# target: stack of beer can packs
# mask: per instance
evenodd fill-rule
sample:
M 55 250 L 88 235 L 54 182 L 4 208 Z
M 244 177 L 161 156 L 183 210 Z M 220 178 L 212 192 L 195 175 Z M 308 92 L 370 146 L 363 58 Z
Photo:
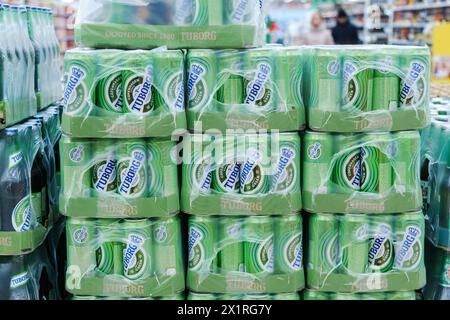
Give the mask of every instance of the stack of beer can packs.
M 60 293 L 57 283 L 57 264 L 52 247 L 55 242 L 49 239 L 55 239 L 62 229 L 57 227 L 62 223 L 58 213 L 58 194 L 57 175 L 58 168 L 55 156 L 58 151 L 58 142 L 60 135 L 60 117 L 61 107 L 55 105 L 47 108 L 28 120 L 0 131 L 0 151 L 1 155 L 0 176 L 0 183 L 2 191 L 0 195 L 0 279 L 5 282 L 0 285 L 0 300 L 16 300 L 59 299 Z
M 304 293 L 304 299 L 415 299 L 415 291 L 425 286 L 424 247 L 425 228 L 419 179 L 420 141 L 419 131 L 410 130 L 424 128 L 429 122 L 428 104 L 429 88 L 430 56 L 427 49 L 414 47 L 370 46 L 344 47 L 315 47 L 306 49 L 305 86 L 304 91 L 310 131 L 305 131 L 303 153 L 303 204 L 306 211 L 306 223 L 307 289 Z
M 430 126 L 422 130 L 421 180 L 423 195 L 423 206 L 426 222 L 426 242 L 425 260 L 427 271 L 427 285 L 423 290 L 424 298 L 432 300 L 450 300 L 450 226 L 449 222 L 450 214 L 450 202 L 449 198 L 450 188 L 450 98 L 434 98 L 430 106 L 432 118 Z
M 60 51 L 53 24 L 53 15 L 51 10 L 46 8 L 19 6 L 11 6 L 0 3 L 0 29 L 9 31 L 2 34 L 0 44 L 0 130 L 35 115 L 38 110 L 45 108 L 61 99 L 60 68 Z

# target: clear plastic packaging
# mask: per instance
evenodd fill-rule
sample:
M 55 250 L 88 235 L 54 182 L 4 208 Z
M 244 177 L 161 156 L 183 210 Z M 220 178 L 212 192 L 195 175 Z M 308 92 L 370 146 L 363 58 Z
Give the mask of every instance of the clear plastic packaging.
M 75 295 L 107 296 L 114 297 L 153 297 L 174 295 L 183 290 L 185 286 L 184 262 L 183 257 L 180 219 L 174 215 L 173 217 L 154 219 L 127 219 L 123 220 L 101 219 L 85 219 L 67 218 L 67 257 L 66 290 Z
M 293 47 L 267 46 L 262 48 L 247 50 L 189 50 L 187 57 L 187 69 L 189 73 L 187 81 L 187 95 L 189 99 L 187 109 L 188 129 L 201 133 L 212 128 L 224 132 L 228 129 L 273 129 L 282 132 L 297 131 L 305 126 L 304 108 L 301 91 L 303 72 L 303 64 L 302 49 Z
M 118 297 L 110 296 L 112 297 L 102 296 L 72 296 L 71 300 L 185 300 L 184 294 L 182 293 L 174 295 L 170 296 L 152 297 L 151 296 L 147 297 L 124 297 L 116 296 Z
M 429 47 L 421 47 L 365 45 L 363 46 L 321 46 L 305 48 L 305 70 L 304 91 L 308 117 L 308 126 L 315 131 L 339 132 L 397 131 L 423 128 L 429 124 L 428 104 L 429 100 L 429 84 L 431 64 Z
M 37 250 L 27 255 L 7 256 L 0 256 L 0 300 L 54 300 L 59 298 L 57 279 L 57 273 L 50 261 L 48 253 L 45 246 L 40 246 Z
M 76 42 L 79 47 L 107 48 L 146 49 L 166 45 L 170 48 L 238 48 L 255 47 L 263 43 L 264 37 L 265 20 L 263 12 L 263 0 L 216 0 L 212 1 L 204 0 L 82 0 L 80 2 L 75 27 Z
M 301 215 L 283 216 L 222 217 L 218 216 L 209 217 L 195 216 L 189 216 L 189 231 L 188 240 L 189 256 L 187 282 L 187 286 L 190 290 L 201 293 L 287 293 L 299 291 L 304 287 L 303 252 L 302 243 L 302 219 Z
M 0 183 L 2 191 L 0 195 L 0 209 L 1 214 L 0 225 L 0 255 L 17 255 L 32 251 L 42 243 L 48 231 L 58 217 L 57 190 L 56 186 L 54 149 L 53 145 L 59 138 L 59 112 L 50 107 L 26 122 L 6 129 L 0 132 L 0 152 L 1 156 Z
M 383 215 L 345 214 L 330 214 L 316 213 L 308 215 L 308 243 L 306 247 L 307 265 L 307 284 L 308 288 L 326 292 L 341 292 L 346 293 L 400 291 L 410 291 L 422 288 L 426 283 L 424 259 L 424 252 L 425 224 L 423 215 L 421 211 L 417 212 Z
M 176 143 L 167 138 L 141 139 L 84 139 L 72 138 L 64 135 L 60 142 L 62 174 L 62 190 L 60 196 L 60 211 L 65 215 L 73 217 L 96 218 L 157 217 L 166 216 L 179 211 L 179 193 L 176 151 Z
M 197 134 L 185 136 L 183 142 L 183 155 L 181 205 L 183 212 L 199 215 L 279 215 L 297 213 L 301 208 L 300 173 L 300 138 L 297 133 L 287 133 L 273 134 L 262 133 L 258 134 L 205 135 Z
M 303 207 L 310 212 L 347 213 L 366 213 L 370 214 L 403 212 L 419 210 L 422 204 L 419 173 L 420 151 L 420 137 L 418 131 L 403 131 L 392 133 L 387 132 L 360 134 L 336 134 L 312 132 L 307 131 L 304 135 L 303 160 Z
M 425 300 L 450 300 L 450 250 L 448 249 L 436 247 L 430 242 L 426 240 L 425 255 L 425 261 L 427 273 L 427 284 L 423 289 L 423 295 Z
M 186 300 L 252 300 L 250 301 L 259 300 L 300 300 L 300 295 L 296 292 L 288 293 L 266 294 L 259 294 L 255 293 L 251 294 L 217 294 L 201 293 L 189 292 Z
M 62 126 L 64 132 L 74 137 L 103 138 L 162 137 L 170 136 L 176 129 L 186 129 L 184 98 L 184 53 L 179 50 L 167 50 L 162 47 L 151 51 L 137 50 L 130 51 L 75 49 L 67 51 L 65 58 L 65 75 L 64 110 Z
M 303 300 L 420 300 L 417 293 L 414 291 L 407 291 L 385 292 L 352 293 L 327 292 L 323 292 L 314 290 L 306 289 L 303 293 Z
M 446 105 L 434 106 L 432 111 L 434 115 L 430 126 L 421 131 L 422 138 L 421 161 L 421 181 L 423 196 L 424 207 L 423 207 L 426 217 L 427 238 L 432 241 L 435 246 L 440 246 L 450 248 L 450 161 L 450 102 Z

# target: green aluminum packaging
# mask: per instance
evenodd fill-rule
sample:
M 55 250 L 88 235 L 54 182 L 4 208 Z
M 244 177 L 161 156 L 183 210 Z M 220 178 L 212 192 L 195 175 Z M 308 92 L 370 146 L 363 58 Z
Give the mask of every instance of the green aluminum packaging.
M 159 137 L 169 136 L 176 129 L 184 130 L 186 126 L 184 107 L 184 52 L 159 48 L 154 50 L 133 50 L 129 51 L 115 50 L 72 49 L 66 53 L 65 74 L 64 112 L 62 119 L 62 126 L 65 133 L 74 137 L 91 138 L 126 138 Z
M 262 48 L 247 50 L 190 50 L 187 56 L 188 82 L 187 88 L 189 97 L 187 113 L 188 127 L 195 132 L 205 132 L 210 129 L 216 129 L 224 133 L 229 129 L 275 129 L 282 132 L 295 131 L 303 127 L 305 122 L 304 115 L 304 106 L 301 91 L 303 75 L 303 50 L 299 48 L 268 45 Z
M 202 215 L 224 214 L 229 215 L 283 215 L 298 212 L 301 208 L 300 181 L 300 139 L 298 135 L 293 133 L 270 134 L 264 133 L 230 134 L 225 136 L 192 134 L 184 137 L 183 142 L 182 190 L 181 197 L 182 210 L 191 214 Z
M 419 183 L 419 162 L 420 142 L 418 133 L 413 131 L 404 131 L 395 133 L 337 134 L 306 132 L 304 136 L 303 177 L 303 203 L 306 210 L 314 212 L 369 213 L 390 213 L 411 211 L 419 209 L 421 205 L 421 193 Z
M 67 228 L 68 262 L 66 277 L 66 288 L 71 294 L 97 296 L 131 298 L 170 296 L 174 295 L 184 288 L 184 268 L 182 258 L 182 253 L 179 218 L 174 216 L 170 218 L 154 219 L 80 219 L 68 218 Z
M 62 174 L 62 189 L 59 197 L 60 205 L 59 211 L 67 216 L 90 218 L 119 218 L 158 217 L 166 216 L 179 211 L 179 200 L 176 143 L 166 138 L 109 140 L 111 139 L 79 139 L 63 136 L 60 142 Z M 150 205 L 152 210 L 147 210 Z
M 303 81 L 303 88 L 308 116 L 308 124 L 311 129 L 318 131 L 344 133 L 349 132 L 398 131 L 420 129 L 425 127 L 430 123 L 428 106 L 431 66 L 429 49 L 424 47 L 402 46 L 354 45 L 343 48 L 335 46 L 315 46 L 305 49 L 305 81 Z
M 338 292 L 344 294 L 384 292 L 389 291 L 418 290 L 425 285 L 425 270 L 423 258 L 424 228 L 424 215 L 420 212 L 386 215 L 343 214 L 310 214 L 309 218 L 307 266 L 307 284 L 309 288 L 323 292 Z
M 267 293 L 286 293 L 298 291 L 304 286 L 304 272 L 302 262 L 303 253 L 302 242 L 302 230 L 301 217 L 297 215 L 285 217 L 255 216 L 249 217 L 226 217 L 214 216 L 210 217 L 190 216 L 189 221 L 189 235 L 188 239 L 189 259 L 187 285 L 190 290 L 201 293 L 237 294 L 242 293 L 250 294 Z

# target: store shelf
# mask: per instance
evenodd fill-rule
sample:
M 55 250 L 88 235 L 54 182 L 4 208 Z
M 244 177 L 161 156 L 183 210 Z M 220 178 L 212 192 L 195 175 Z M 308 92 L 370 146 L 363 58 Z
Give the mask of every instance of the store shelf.
M 442 2 L 424 3 L 409 5 L 401 5 L 395 6 L 391 9 L 394 11 L 408 11 L 421 10 L 430 9 L 441 8 L 450 7 L 450 1 L 445 1 L 447 2 Z

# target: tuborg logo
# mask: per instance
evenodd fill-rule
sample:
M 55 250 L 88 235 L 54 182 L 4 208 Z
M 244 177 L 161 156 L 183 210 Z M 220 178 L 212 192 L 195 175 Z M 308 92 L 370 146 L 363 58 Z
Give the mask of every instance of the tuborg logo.
M 264 93 L 265 85 L 269 78 L 271 73 L 271 66 L 266 63 L 260 63 L 258 66 L 258 71 L 255 76 L 254 80 L 249 84 L 249 91 L 245 100 L 245 104 L 254 105 L 258 99 L 262 97 L 263 93 Z
M 191 66 L 191 69 L 189 73 L 189 76 L 187 84 L 187 88 L 189 100 L 192 100 L 195 96 L 196 88 L 197 84 L 201 81 L 202 77 L 206 70 L 205 69 L 202 65 L 197 63 L 193 63 Z
M 30 278 L 28 272 L 24 272 L 22 273 L 21 273 L 12 277 L 10 283 L 10 289 L 14 289 L 26 284 Z
M 419 238 L 421 234 L 421 230 L 418 227 L 414 226 L 409 226 L 406 231 L 404 235 L 404 237 L 400 247 L 400 250 L 396 253 L 395 264 L 396 267 L 402 267 L 403 263 L 407 258 L 409 252 L 416 242 L 419 241 Z
M 281 154 L 278 162 L 276 170 L 273 177 L 273 180 L 275 184 L 276 185 L 285 170 L 287 166 L 292 160 L 295 156 L 295 150 L 291 148 L 287 147 L 283 147 L 281 150 Z
M 67 81 L 67 84 L 66 89 L 64 93 L 64 106 L 68 107 L 69 101 L 70 101 L 74 91 L 85 77 L 86 76 L 86 72 L 82 69 L 78 67 L 73 66 L 70 70 L 70 75 Z
M 311 144 L 308 149 L 308 155 L 310 159 L 315 160 L 319 159 L 321 155 L 321 144 L 318 142 L 314 142 L 316 143 Z
M 241 23 L 244 22 L 244 17 L 247 13 L 248 14 L 250 8 L 249 1 L 250 0 L 239 0 L 239 2 L 235 8 L 235 9 L 232 15 L 231 21 L 235 24 Z
M 425 71 L 426 70 L 426 66 L 422 63 L 419 61 L 415 61 L 411 62 L 410 67 L 402 88 L 401 87 L 400 96 L 400 103 L 403 104 L 406 102 L 407 98 L 409 98 L 411 94 L 411 92 L 419 79 Z
M 126 170 L 126 174 L 119 188 L 119 191 L 124 194 L 130 194 L 131 188 L 134 184 L 138 176 L 140 168 L 143 166 L 143 161 L 144 163 L 145 156 L 144 152 L 137 150 L 139 151 L 133 151 L 129 166 Z
M 253 170 L 261 160 L 262 156 L 260 152 L 258 150 L 254 149 L 250 149 L 248 152 L 247 161 L 243 164 L 241 173 L 240 182 L 240 186 L 244 186 L 246 182 L 251 176 L 251 174 Z
M 111 159 L 107 161 L 107 163 L 101 169 L 101 174 L 98 180 L 95 185 L 95 189 L 99 191 L 107 191 L 108 184 L 110 181 L 112 176 L 116 176 L 115 175 L 117 160 L 111 160 Z
M 124 269 L 126 273 L 127 273 L 130 268 L 136 263 L 136 255 L 137 253 L 141 248 L 145 240 L 141 235 L 137 234 L 130 234 L 127 243 L 127 245 L 124 251 L 123 258 Z
M 142 85 L 140 86 L 137 94 L 135 99 L 131 105 L 131 110 L 141 113 L 145 112 L 144 111 L 144 105 L 150 100 L 151 96 L 151 89 L 153 85 L 153 67 L 150 66 L 146 68 L 146 74 L 144 77 L 144 81 Z
M 74 231 L 73 238 L 75 242 L 81 244 L 85 242 L 88 238 L 88 230 L 86 225 L 83 225 L 82 227 Z

